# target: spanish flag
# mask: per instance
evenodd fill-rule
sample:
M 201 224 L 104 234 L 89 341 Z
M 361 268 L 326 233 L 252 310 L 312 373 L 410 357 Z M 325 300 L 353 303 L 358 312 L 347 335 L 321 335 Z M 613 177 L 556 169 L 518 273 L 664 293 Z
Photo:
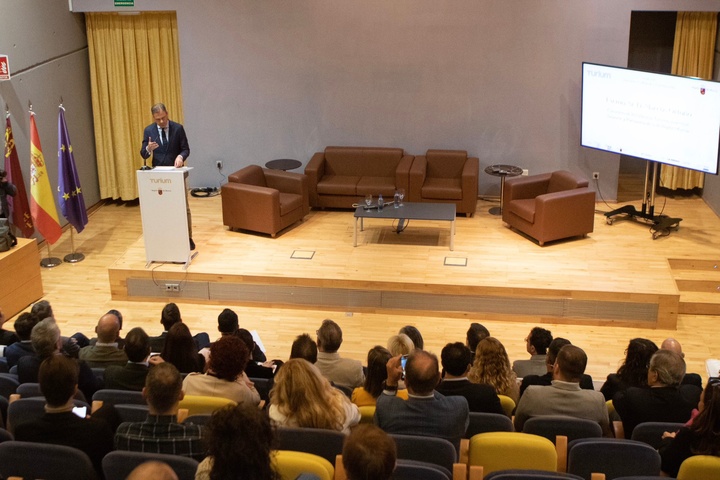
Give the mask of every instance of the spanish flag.
M 62 233 L 58 218 L 53 192 L 50 183 L 35 121 L 35 115 L 31 112 L 30 122 L 31 132 L 31 166 L 30 170 L 31 184 L 31 202 L 30 209 L 34 224 L 38 231 L 50 244 L 54 244 L 60 237 Z

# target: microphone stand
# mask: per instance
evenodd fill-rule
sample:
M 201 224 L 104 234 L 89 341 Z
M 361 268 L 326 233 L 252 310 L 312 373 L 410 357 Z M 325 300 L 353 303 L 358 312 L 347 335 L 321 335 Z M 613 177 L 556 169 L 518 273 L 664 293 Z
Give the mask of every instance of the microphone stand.
M 147 166 L 146 161 L 148 159 L 144 158 L 143 161 L 143 165 L 140 169 L 141 171 L 145 171 L 150 170 L 153 168 L 149 166 Z

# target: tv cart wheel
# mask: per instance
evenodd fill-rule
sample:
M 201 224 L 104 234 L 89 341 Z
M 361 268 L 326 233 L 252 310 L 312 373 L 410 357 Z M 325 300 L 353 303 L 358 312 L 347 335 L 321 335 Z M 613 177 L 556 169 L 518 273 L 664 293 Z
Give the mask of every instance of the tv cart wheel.
M 614 219 L 609 217 L 605 219 L 607 220 L 606 221 L 607 225 L 613 225 L 614 221 Z

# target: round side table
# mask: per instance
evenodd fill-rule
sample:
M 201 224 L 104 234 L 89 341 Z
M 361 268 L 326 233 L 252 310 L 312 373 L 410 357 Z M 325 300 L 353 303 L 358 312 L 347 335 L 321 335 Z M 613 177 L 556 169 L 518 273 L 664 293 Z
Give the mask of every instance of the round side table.
M 269 169 L 280 170 L 286 171 L 298 168 L 302 166 L 302 162 L 298 160 L 292 159 L 278 159 L 269 161 L 264 166 Z
M 493 215 L 501 215 L 503 206 L 504 188 L 506 177 L 514 177 L 522 175 L 523 171 L 520 167 L 510 165 L 499 164 L 495 165 L 491 165 L 485 168 L 484 173 L 501 178 L 501 183 L 500 206 L 491 207 L 488 212 Z

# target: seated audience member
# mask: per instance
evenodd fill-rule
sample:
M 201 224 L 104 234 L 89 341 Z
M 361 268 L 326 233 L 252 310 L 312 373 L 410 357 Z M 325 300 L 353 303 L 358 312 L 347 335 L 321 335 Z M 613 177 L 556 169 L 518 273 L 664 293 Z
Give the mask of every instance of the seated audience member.
M 118 348 L 117 339 L 119 335 L 120 325 L 119 320 L 115 314 L 105 314 L 99 320 L 95 330 L 97 336 L 97 340 L 94 345 L 89 345 L 80 349 L 79 354 L 79 358 L 87 362 L 90 367 L 97 368 L 102 368 L 112 365 L 124 366 L 127 362 L 127 357 L 124 351 Z
M 221 337 L 234 334 L 239 329 L 239 319 L 237 313 L 226 307 L 218 316 L 217 323 L 218 321 L 218 330 L 220 333 Z M 209 359 L 209 351 L 211 343 L 200 350 L 200 353 L 204 356 L 206 361 Z
M 137 327 L 130 330 L 126 336 L 124 350 L 129 361 L 123 366 L 110 366 L 105 369 L 104 376 L 104 380 L 105 388 L 114 389 L 138 391 L 142 391 L 145 385 L 145 381 L 149 370 L 149 358 L 150 352 L 149 337 L 142 328 Z M 159 356 L 154 356 L 155 359 L 160 358 Z
M 146 461 L 132 470 L 126 480 L 178 480 L 178 477 L 174 470 L 167 464 L 159 461 Z
M 532 417 L 547 415 L 563 415 L 595 421 L 601 426 L 604 436 L 612 437 L 609 422 L 608 410 L 603 395 L 593 390 L 581 389 L 580 381 L 587 365 L 587 357 L 584 351 L 578 347 L 569 344 L 562 347 L 559 352 L 553 368 L 553 380 L 551 386 L 529 386 L 520 400 L 515 411 L 514 424 L 516 431 L 522 431 L 525 422 Z
M 40 418 L 15 425 L 15 440 L 70 446 L 85 452 L 90 458 L 97 472 L 102 473 L 101 459 L 113 449 L 113 434 L 111 426 L 105 421 L 95 417 L 81 418 L 73 412 L 73 398 L 77 390 L 78 380 L 78 369 L 76 361 L 61 355 L 51 355 L 42 362 L 39 371 L 39 383 L 41 391 L 46 399 L 45 414 Z M 106 413 L 113 409 L 109 408 L 102 409 Z
M 606 400 L 612 400 L 615 394 L 630 387 L 642 387 L 647 386 L 648 367 L 650 359 L 659 348 L 651 341 L 643 338 L 635 338 L 630 341 L 625 353 L 625 359 L 615 374 L 609 374 L 600 391 L 602 392 Z
M 416 348 L 413 343 L 409 336 L 401 333 L 401 334 L 391 336 L 388 340 L 387 348 L 393 356 L 402 355 L 407 355 L 411 352 Z
M 626 438 L 631 438 L 632 432 L 637 425 L 644 422 L 670 422 L 685 423 L 690 419 L 692 410 L 697 407 L 702 390 L 694 385 L 679 385 L 685 373 L 685 362 L 677 353 L 667 350 L 659 350 L 651 357 L 647 375 L 647 383 L 650 388 L 644 387 L 631 387 L 617 393 L 612 400 L 615 409 L 622 421 Z
M 147 418 L 144 422 L 123 422 L 117 429 L 115 435 L 115 448 L 119 450 L 171 454 L 190 457 L 200 461 L 205 457 L 205 448 L 202 441 L 203 426 L 177 422 L 177 414 L 179 403 L 184 397 L 184 393 L 182 389 L 182 378 L 180 373 L 171 363 L 162 363 L 153 367 L 148 373 L 143 391 L 143 395 L 148 404 L 149 410 Z
M 546 373 L 546 351 L 553 339 L 552 335 L 550 331 L 540 327 L 534 327 L 525 339 L 527 352 L 532 356 L 529 360 L 517 360 L 513 362 L 512 368 L 518 378 L 522 378 L 528 375 L 542 375 Z
M 15 332 L 9 331 L 2 328 L 7 320 L 1 308 L 0 309 L 0 345 L 10 345 L 20 340 Z
M 313 364 L 317 363 L 318 350 L 316 342 L 306 333 L 297 336 L 291 345 L 290 359 L 297 358 L 301 358 Z
M 363 386 L 355 388 L 352 393 L 351 399 L 353 403 L 359 406 L 374 406 L 378 397 L 383 392 L 383 384 L 387 377 L 387 363 L 393 355 L 385 348 L 378 345 L 369 350 L 367 357 L 367 372 Z M 406 389 L 398 390 L 398 396 L 404 399 L 408 399 L 408 394 Z
M 274 479 L 279 480 L 280 476 L 273 468 L 271 457 L 274 433 L 269 420 L 263 411 L 248 405 L 226 406 L 214 412 L 204 431 L 208 456 L 200 463 L 194 480 L 227 479 L 269 480 Z
M 572 344 L 569 340 L 559 337 L 553 339 L 547 351 L 546 361 L 547 373 L 541 376 L 537 375 L 529 375 L 523 378 L 520 388 L 520 394 L 521 398 L 527 386 L 533 385 L 548 386 L 552 384 L 553 376 L 553 368 L 559 351 L 563 346 Z M 583 373 L 580 383 L 582 389 L 594 390 L 594 384 L 591 376 Z
M 79 349 L 85 346 L 87 346 L 89 341 L 85 335 L 81 333 L 77 333 L 70 337 L 62 337 L 61 351 L 67 356 L 74 358 L 78 358 Z M 55 318 L 52 308 L 49 302 L 45 300 L 41 300 L 32 305 L 31 309 L 31 313 L 37 317 L 39 322 L 47 318 Z
M 117 337 L 115 341 L 117 344 L 118 348 L 122 349 L 124 346 L 125 340 L 121 337 L 120 332 L 122 331 L 123 323 L 123 317 L 121 312 L 115 309 L 111 309 L 106 313 L 117 317 L 119 324 L 119 328 Z M 94 345 L 99 340 L 96 338 L 91 338 L 89 341 L 89 345 Z
M 712 378 L 708 383 L 703 393 L 699 408 L 700 412 L 694 419 L 691 425 L 681 428 L 670 442 L 659 450 L 661 455 L 661 471 L 665 475 L 673 478 L 677 476 L 680 466 L 685 459 L 695 455 L 705 455 L 720 456 L 720 381 Z
M 354 404 L 340 391 L 332 387 L 327 379 L 323 377 L 317 367 L 303 359 L 289 359 L 278 372 L 275 378 L 274 386 L 270 393 L 271 404 L 269 408 L 269 416 L 272 421 L 279 426 L 318 428 L 341 431 L 347 434 L 351 426 L 356 425 L 360 420 L 359 408 Z
M 205 357 L 198 353 L 196 344 L 186 324 L 182 323 L 176 323 L 171 327 L 167 333 L 164 346 L 161 355 L 162 359 L 166 362 L 172 363 L 181 373 L 204 372 L 205 366 Z
M 414 348 L 421 349 L 421 351 L 424 347 L 424 341 L 422 336 L 419 330 L 414 326 L 410 325 L 406 325 L 399 330 L 398 334 L 404 334 L 408 336 L 411 340 L 413 342 Z
M 343 464 L 348 480 L 387 480 L 391 478 L 396 465 L 397 449 L 394 440 L 381 429 L 374 425 L 362 424 L 354 428 L 344 441 L 342 456 Z
M 260 364 L 252 360 L 249 360 L 245 368 L 245 373 L 248 377 L 255 378 L 272 378 L 274 375 L 277 367 L 274 368 L 275 364 L 275 361 L 267 362 L 263 364 Z M 256 345 L 251 333 L 242 327 L 235 332 L 235 336 L 241 339 L 248 349 L 248 351 L 253 351 Z M 283 362 L 277 362 L 281 365 Z
M 235 336 L 226 336 L 213 343 L 211 347 L 210 359 L 206 374 L 192 373 L 188 375 L 183 382 L 183 388 L 186 395 L 197 395 L 217 397 L 229 399 L 239 403 L 245 403 L 257 406 L 260 402 L 260 395 L 244 373 L 244 369 L 249 359 L 249 351 L 243 342 Z
M 473 361 L 474 361 L 475 354 L 478 345 L 481 340 L 490 336 L 488 329 L 481 324 L 473 322 L 470 326 L 466 334 L 466 345 L 471 352 Z
M 324 376 L 335 385 L 349 389 L 353 389 L 363 384 L 364 380 L 364 375 L 362 366 L 360 362 L 356 360 L 340 357 L 338 351 L 343 341 L 341 328 L 337 323 L 329 319 L 325 319 L 317 332 L 317 341 L 318 353 L 316 365 L 322 374 Z
M 162 334 L 156 337 L 150 337 L 151 352 L 161 353 L 164 347 L 166 338 L 170 329 L 174 324 L 183 322 L 181 316 L 178 306 L 174 303 L 168 303 L 162 309 L 160 323 L 162 324 L 164 330 Z
M 682 350 L 682 346 L 676 339 L 672 338 L 667 338 L 661 343 L 660 349 L 673 351 L 685 359 L 685 355 Z M 686 373 L 681 383 L 682 384 L 686 384 L 695 385 L 702 389 L 702 379 L 699 374 L 695 373 Z
M 462 396 L 467 400 L 470 412 L 479 412 L 505 414 L 500 401 L 493 387 L 489 385 L 480 383 L 472 383 L 468 380 L 467 375 L 471 366 L 471 353 L 464 344 L 458 342 L 446 344 L 441 353 L 441 360 L 445 375 L 443 379 L 434 390 L 445 396 Z
M 38 377 L 40 365 L 44 359 L 60 353 L 59 349 L 63 345 L 60 330 L 54 319 L 50 317 L 38 322 L 31 331 L 31 342 L 36 355 L 26 355 L 18 360 L 18 379 L 20 383 L 38 382 Z M 87 400 L 92 399 L 92 395 L 102 386 L 100 381 L 96 377 L 89 366 L 83 361 L 75 360 L 79 368 L 78 386 Z
M 13 324 L 17 335 L 20 340 L 6 347 L 4 351 L 4 355 L 7 360 L 7 364 L 9 368 L 15 366 L 21 357 L 35 354 L 31 341 L 31 333 L 32 329 L 39 321 L 36 316 L 29 312 L 25 312 L 20 314 Z
M 471 382 L 481 384 L 487 384 L 493 387 L 498 395 L 504 395 L 510 397 L 513 401 L 517 403 L 519 396 L 519 387 L 517 377 L 511 366 L 507 353 L 501 342 L 494 337 L 487 337 L 478 344 L 473 365 L 468 374 L 468 378 Z
M 437 356 L 422 350 L 414 350 L 408 357 L 405 368 L 405 379 L 408 391 L 408 399 L 404 400 L 396 396 L 398 383 L 403 373 L 400 356 L 393 357 L 387 364 L 388 375 L 383 393 L 378 397 L 375 414 L 375 424 L 389 434 L 398 434 L 433 436 L 443 438 L 451 442 L 458 452 L 460 443 L 469 423 L 469 411 L 467 399 L 460 396 L 446 397 L 434 390 L 440 380 L 440 374 Z

